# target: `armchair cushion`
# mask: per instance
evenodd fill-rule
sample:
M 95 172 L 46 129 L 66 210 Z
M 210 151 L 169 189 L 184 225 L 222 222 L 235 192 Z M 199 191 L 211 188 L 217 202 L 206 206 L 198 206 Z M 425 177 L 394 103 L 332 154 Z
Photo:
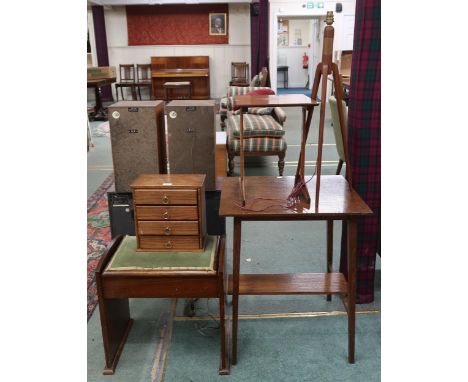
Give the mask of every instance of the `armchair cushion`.
M 272 89 L 268 88 L 263 88 L 259 89 L 256 89 L 251 91 L 245 94 L 250 95 L 275 95 L 275 93 Z
M 244 123 L 244 138 L 263 137 L 283 137 L 285 132 L 280 124 L 270 115 L 265 115 L 249 114 L 245 114 L 243 119 Z M 228 126 L 229 134 L 236 138 L 240 138 L 240 116 L 231 114 L 228 118 Z
M 258 74 L 256 75 L 252 78 L 252 79 L 250 83 L 250 87 L 254 87 L 259 85 L 260 83 L 260 79 Z
M 244 152 L 284 152 L 287 148 L 287 144 L 284 138 L 258 137 L 254 138 L 244 139 Z M 228 148 L 228 151 L 236 154 L 240 154 L 240 139 L 235 138 L 231 136 L 228 136 L 227 144 Z

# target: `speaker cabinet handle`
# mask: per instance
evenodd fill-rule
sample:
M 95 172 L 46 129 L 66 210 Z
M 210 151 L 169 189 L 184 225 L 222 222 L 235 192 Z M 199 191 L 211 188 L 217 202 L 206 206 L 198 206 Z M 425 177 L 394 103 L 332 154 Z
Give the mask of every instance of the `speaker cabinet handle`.
M 172 248 L 173 246 L 172 242 L 170 241 L 169 241 L 165 243 L 165 247 L 168 248 Z
M 169 214 L 167 211 L 163 213 L 163 218 L 164 220 L 168 220 L 169 218 Z
M 169 199 L 167 195 L 164 195 L 162 199 L 163 204 L 167 204 L 169 203 Z
M 171 227 L 167 226 L 166 228 L 165 226 L 165 235 L 171 235 Z

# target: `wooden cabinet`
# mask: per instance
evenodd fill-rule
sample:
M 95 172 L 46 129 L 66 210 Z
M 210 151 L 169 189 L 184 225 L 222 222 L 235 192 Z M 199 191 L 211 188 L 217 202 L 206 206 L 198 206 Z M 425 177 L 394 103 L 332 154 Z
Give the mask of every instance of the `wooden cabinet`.
M 205 175 L 186 175 L 174 174 L 170 175 L 146 174 L 138 177 L 132 184 L 137 242 L 137 251 L 203 251 L 206 233 L 205 212 Z

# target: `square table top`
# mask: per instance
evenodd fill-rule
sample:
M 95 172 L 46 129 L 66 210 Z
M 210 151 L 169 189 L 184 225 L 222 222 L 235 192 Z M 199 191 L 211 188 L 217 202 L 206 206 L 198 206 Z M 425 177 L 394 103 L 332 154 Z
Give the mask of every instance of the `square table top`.
M 243 107 L 280 107 L 278 106 L 287 107 L 298 107 L 302 106 L 307 107 L 320 105 L 318 102 L 303 94 L 290 94 L 288 95 L 243 95 L 235 96 L 234 99 L 235 105 L 240 108 Z
M 305 179 L 311 200 L 310 205 L 302 200 L 295 203 L 291 208 L 287 208 L 287 198 L 294 186 L 294 176 L 277 177 L 273 176 L 249 176 L 244 178 L 245 186 L 246 206 L 241 208 L 240 177 L 224 177 L 221 192 L 221 199 L 219 212 L 220 216 L 229 217 L 238 217 L 253 220 L 271 220 L 275 219 L 282 220 L 316 220 L 329 218 L 338 220 L 353 216 L 361 216 L 373 214 L 371 210 L 355 190 L 351 189 L 345 178 L 340 175 L 322 175 L 318 209 L 315 211 L 315 197 L 316 175 L 309 181 L 311 177 L 306 175 Z

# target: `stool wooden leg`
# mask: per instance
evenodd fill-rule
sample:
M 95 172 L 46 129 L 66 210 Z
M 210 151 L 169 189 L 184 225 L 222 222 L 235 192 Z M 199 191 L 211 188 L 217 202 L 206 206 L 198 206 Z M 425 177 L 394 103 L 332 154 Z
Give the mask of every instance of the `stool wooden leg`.
M 229 171 L 228 172 L 228 176 L 233 176 L 234 170 L 234 162 L 235 154 L 231 152 L 228 151 L 228 167 Z
M 221 131 L 224 131 L 225 127 L 225 121 L 227 118 L 227 116 L 223 115 L 221 117 L 220 115 L 221 125 Z
M 283 153 L 279 153 L 278 156 L 279 160 L 278 161 L 279 175 L 282 176 L 283 176 L 283 173 L 285 164 L 284 160 L 285 156 L 285 152 L 281 152 Z
M 137 86 L 138 94 L 140 100 L 142 100 L 140 88 L 140 86 Z
M 123 87 L 120 87 L 121 92 L 122 100 L 124 100 Z
M 119 99 L 118 92 L 118 87 L 117 86 L 115 87 L 116 93 L 116 100 L 118 103 Z
M 128 299 L 99 299 L 99 306 L 103 339 L 103 343 L 105 352 L 105 367 L 103 371 L 103 375 L 113 375 L 129 332 L 131 328 L 133 321 L 130 317 L 129 306 Z

